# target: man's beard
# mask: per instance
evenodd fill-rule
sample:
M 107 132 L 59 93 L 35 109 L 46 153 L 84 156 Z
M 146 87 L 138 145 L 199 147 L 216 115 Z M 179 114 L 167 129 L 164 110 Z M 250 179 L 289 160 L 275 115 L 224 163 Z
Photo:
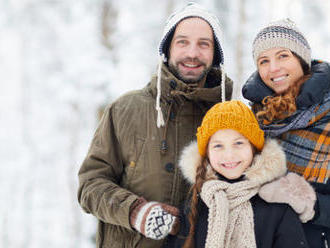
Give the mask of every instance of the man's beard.
M 206 64 L 201 62 L 199 63 L 203 66 L 205 66 L 204 70 L 198 76 L 194 78 L 186 77 L 186 76 L 181 74 L 177 64 L 183 61 L 180 61 L 175 64 L 169 62 L 169 69 L 173 74 L 175 77 L 187 84 L 193 84 L 198 83 L 208 74 L 212 67 L 213 66 L 206 67 Z

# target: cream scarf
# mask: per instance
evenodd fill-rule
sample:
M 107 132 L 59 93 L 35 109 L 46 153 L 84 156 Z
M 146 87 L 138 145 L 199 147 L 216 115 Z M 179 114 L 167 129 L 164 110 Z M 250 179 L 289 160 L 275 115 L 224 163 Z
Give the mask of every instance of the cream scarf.
M 251 204 L 249 200 L 258 193 L 260 186 L 257 182 L 252 182 L 247 180 L 232 184 L 218 180 L 210 180 L 203 184 L 201 192 L 201 198 L 209 208 L 208 229 L 205 248 L 255 248 L 256 244 L 255 238 L 253 212 Z

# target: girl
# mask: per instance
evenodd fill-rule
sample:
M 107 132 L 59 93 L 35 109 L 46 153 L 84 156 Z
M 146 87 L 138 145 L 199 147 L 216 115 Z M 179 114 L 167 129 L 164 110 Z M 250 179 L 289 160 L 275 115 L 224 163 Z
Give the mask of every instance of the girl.
M 279 140 L 286 154 L 288 172 L 294 172 L 285 177 L 261 189 L 260 194 L 266 201 L 288 203 L 299 215 L 301 221 L 305 223 L 303 226 L 310 248 L 322 248 L 329 247 L 330 229 L 330 137 L 330 68 L 328 63 L 311 60 L 311 49 L 306 39 L 290 19 L 275 21 L 262 29 L 257 35 L 253 43 L 253 57 L 258 70 L 249 79 L 243 87 L 243 96 L 252 102 L 252 107 L 267 137 L 275 137 Z M 310 190 L 314 193 L 309 196 L 304 194 L 305 188 Z
M 278 248 L 307 247 L 302 227 L 298 217 L 294 211 L 286 204 L 269 204 L 262 200 L 258 195 L 259 188 L 266 183 L 284 175 L 286 171 L 285 156 L 279 145 L 273 140 L 264 141 L 264 134 L 250 109 L 240 101 L 227 101 L 213 106 L 206 114 L 197 132 L 197 142 L 192 143 L 183 150 L 179 165 L 185 178 L 192 184 L 191 196 L 188 200 L 180 218 L 180 230 L 177 236 L 170 236 L 167 243 L 167 247 L 179 247 L 242 248 Z

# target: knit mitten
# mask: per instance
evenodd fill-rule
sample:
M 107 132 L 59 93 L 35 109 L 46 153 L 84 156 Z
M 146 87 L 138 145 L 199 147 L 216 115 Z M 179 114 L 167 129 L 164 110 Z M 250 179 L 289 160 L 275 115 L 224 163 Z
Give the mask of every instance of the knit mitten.
M 299 216 L 300 220 L 304 223 L 310 220 L 314 217 L 315 212 L 314 207 L 316 200 L 316 194 L 313 188 L 303 177 L 298 175 L 294 173 L 289 173 L 283 177 L 268 184 L 263 185 L 259 191 L 259 196 L 266 201 L 269 202 L 286 203 L 290 205 Z
M 175 235 L 179 230 L 179 220 L 177 216 L 179 215 L 179 210 L 172 206 L 165 204 L 157 202 L 149 202 L 141 197 L 132 204 L 130 211 L 130 222 L 133 228 L 148 238 L 158 240 L 163 239 L 169 234 Z

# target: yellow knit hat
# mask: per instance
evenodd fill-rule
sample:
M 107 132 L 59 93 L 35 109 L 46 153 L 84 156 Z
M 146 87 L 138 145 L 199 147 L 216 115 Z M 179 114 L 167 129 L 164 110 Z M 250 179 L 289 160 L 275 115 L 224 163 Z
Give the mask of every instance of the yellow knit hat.
M 258 123 L 253 113 L 245 104 L 240 101 L 236 100 L 231 100 L 216 104 L 210 109 L 208 111 L 203 118 L 201 126 L 197 130 L 197 140 L 199 153 L 203 158 L 206 154 L 206 151 L 209 140 L 212 135 L 221 129 L 232 129 L 237 131 L 247 138 L 259 151 L 263 148 L 264 142 L 264 132 L 260 128 Z

